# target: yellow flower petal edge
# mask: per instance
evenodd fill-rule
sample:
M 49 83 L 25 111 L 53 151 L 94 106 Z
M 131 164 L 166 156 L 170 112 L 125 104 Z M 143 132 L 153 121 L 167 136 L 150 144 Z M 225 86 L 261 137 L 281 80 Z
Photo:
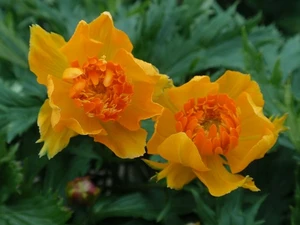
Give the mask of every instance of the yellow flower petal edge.
M 59 34 L 49 33 L 37 25 L 32 25 L 30 29 L 31 33 L 30 38 L 29 63 L 30 69 L 37 77 L 39 83 L 46 86 L 48 95 L 47 110 L 41 109 L 38 123 L 41 135 L 39 142 L 45 142 L 40 155 L 48 154 L 49 159 L 66 147 L 71 137 L 75 135 L 89 135 L 97 142 L 104 144 L 118 156 L 122 158 L 132 158 L 144 155 L 146 143 L 146 131 L 141 128 L 140 121 L 151 118 L 161 114 L 163 108 L 155 100 L 154 96 L 159 96 L 157 87 L 160 86 L 161 77 L 167 77 L 160 74 L 151 64 L 135 58 L 131 52 L 133 47 L 127 35 L 122 31 L 115 28 L 112 17 L 108 12 L 104 12 L 90 23 L 83 21 L 79 22 L 70 40 L 66 41 Z M 46 121 L 42 118 L 51 119 Z M 116 134 L 120 135 L 119 139 Z
M 70 138 L 77 135 L 75 132 L 67 128 L 65 128 L 59 132 L 55 131 L 51 125 L 51 122 L 52 110 L 49 104 L 50 103 L 47 99 L 41 108 L 38 117 L 38 125 L 40 128 L 40 132 L 41 136 L 37 143 L 44 142 L 43 146 L 39 154 L 40 157 L 46 154 L 48 154 L 47 155 L 49 159 L 53 157 L 60 151 L 65 147 L 67 146 L 70 140 Z
M 259 192 L 251 177 L 237 174 L 249 165 L 252 161 L 263 157 L 276 142 L 280 131 L 285 131 L 284 123 L 286 115 L 272 119 L 267 118 L 263 113 L 264 100 L 257 83 L 251 79 L 250 75 L 234 71 L 226 71 L 217 81 L 213 82 L 206 76 L 196 76 L 185 84 L 179 87 L 171 87 L 165 90 L 161 97 L 165 100 L 160 103 L 165 107 L 162 114 L 156 118 L 155 130 L 153 135 L 147 144 L 148 154 L 158 154 L 167 161 L 164 165 L 156 168 L 161 171 L 157 174 L 157 179 L 166 178 L 169 187 L 178 189 L 196 177 L 206 186 L 212 196 L 222 196 L 240 187 Z M 155 162 L 145 162 L 154 168 Z M 182 174 L 186 174 L 185 179 Z

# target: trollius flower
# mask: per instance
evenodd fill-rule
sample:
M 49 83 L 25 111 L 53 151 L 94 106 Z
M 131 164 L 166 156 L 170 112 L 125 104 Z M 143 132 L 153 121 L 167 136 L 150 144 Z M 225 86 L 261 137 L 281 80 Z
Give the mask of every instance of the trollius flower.
M 41 137 L 39 141 L 44 142 L 40 155 L 48 154 L 50 159 L 69 143 L 70 138 L 76 135 L 91 135 L 95 141 L 105 144 L 118 156 L 124 158 L 133 158 L 143 154 L 146 140 L 146 131 L 140 127 L 140 121 L 158 115 L 163 108 L 158 104 L 153 102 L 152 98 L 156 83 L 159 79 L 158 73 L 153 69 L 151 64 L 135 59 L 131 53 L 132 45 L 129 39 L 125 33 L 115 28 L 110 14 L 105 12 L 89 24 L 84 21 L 80 21 L 71 39 L 67 42 L 58 34 L 47 32 L 37 25 L 32 25 L 31 30 L 29 60 L 30 69 L 37 77 L 38 82 L 47 87 L 48 99 L 41 108 L 38 118 L 38 124 L 40 129 Z
M 161 170 L 157 175 L 158 180 L 166 177 L 169 188 L 180 189 L 187 183 L 197 177 L 206 185 L 210 193 L 215 196 L 221 196 L 239 187 L 247 188 L 253 191 L 259 191 L 250 177 L 237 174 L 247 167 L 250 162 L 261 157 L 275 144 L 279 132 L 284 129 L 283 124 L 285 116 L 272 121 L 263 115 L 264 100 L 257 83 L 251 80 L 250 76 L 232 71 L 228 71 L 215 82 L 211 82 L 208 76 L 197 76 L 187 83 L 179 87 L 174 87 L 166 90 L 163 103 L 164 107 L 162 115 L 157 118 L 154 134 L 147 145 L 149 154 L 160 154 L 167 162 L 161 163 L 145 160 L 151 167 Z

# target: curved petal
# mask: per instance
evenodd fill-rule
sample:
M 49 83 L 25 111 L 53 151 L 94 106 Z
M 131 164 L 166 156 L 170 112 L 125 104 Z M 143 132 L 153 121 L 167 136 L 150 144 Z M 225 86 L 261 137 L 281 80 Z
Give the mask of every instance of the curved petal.
M 37 80 L 40 84 L 47 85 L 47 76 L 50 74 L 56 77 L 61 77 L 64 70 L 68 67 L 68 63 L 67 59 L 59 49 L 64 43 L 63 38 L 56 34 L 47 32 L 38 25 L 35 25 L 29 28 L 31 33 L 30 38 L 29 62 L 30 70 L 37 76 Z
M 179 87 L 171 88 L 166 92 L 170 99 L 170 100 L 174 105 L 177 109 L 182 109 L 183 105 L 190 99 L 196 99 L 194 98 L 204 97 L 210 94 L 216 94 L 218 91 L 218 84 L 214 83 L 211 83 L 209 77 L 207 76 L 195 76 L 195 77 L 185 84 Z M 169 106 L 164 106 L 167 107 Z
M 193 168 L 194 170 L 201 171 L 205 171 L 209 170 L 206 166 L 202 160 L 202 159 L 197 148 L 191 139 L 187 137 L 187 136 L 184 132 L 180 132 L 180 133 L 173 134 L 171 135 L 161 143 L 158 147 L 158 154 L 162 156 L 162 157 L 170 162 L 182 164 L 183 166 Z
M 92 118 L 87 116 L 82 108 L 76 106 L 73 101 L 69 96 L 69 91 L 71 86 L 72 85 L 62 80 L 49 75 L 48 80 L 48 90 L 49 104 L 53 110 L 51 120 L 53 126 L 57 129 L 62 129 L 63 127 L 67 127 L 82 135 L 92 134 L 105 133 L 105 132 L 100 122 L 97 118 Z
M 78 62 L 80 66 L 85 62 L 86 62 L 88 58 L 98 56 L 103 46 L 103 43 L 93 40 L 88 37 L 89 29 L 88 24 L 84 21 L 80 21 L 73 35 L 66 45 L 64 45 L 61 49 L 62 52 L 67 56 L 69 63 L 70 64 L 76 61 L 78 61 Z
M 154 88 L 154 86 L 155 85 L 144 82 L 138 82 L 134 83 L 134 93 L 132 97 L 132 101 L 122 113 L 118 121 L 121 124 L 125 127 L 130 130 L 136 130 L 140 128 L 140 121 L 146 119 L 153 117 L 160 114 L 163 108 L 158 104 L 153 102 L 152 100 L 152 96 Z
M 173 87 L 174 87 L 172 79 L 170 79 L 167 75 L 161 74 L 160 75 L 158 69 L 151 64 L 141 60 L 134 58 L 135 62 L 145 71 L 147 75 L 154 76 L 157 78 L 153 95 L 153 101 L 163 105 L 162 103 L 164 102 L 164 97 L 163 97 L 165 90 L 170 88 Z
M 127 129 L 119 124 L 115 122 L 108 122 L 103 125 L 108 135 L 92 135 L 95 141 L 102 143 L 115 153 L 118 157 L 123 158 L 135 158 L 141 156 L 145 153 L 145 149 L 147 132 L 145 130 L 141 129 L 135 131 L 131 131 Z
M 180 189 L 186 184 L 193 180 L 196 177 L 191 168 L 183 166 L 183 165 L 176 163 L 169 163 L 164 169 L 157 174 L 157 179 L 158 181 L 164 178 L 166 178 L 167 182 L 167 187 L 174 189 Z
M 135 62 L 133 56 L 129 53 L 124 50 L 120 50 L 117 54 L 113 61 L 113 62 L 121 65 L 127 77 L 133 84 L 133 88 L 134 94 L 133 94 L 131 102 L 123 112 L 118 120 L 118 122 L 128 129 L 131 130 L 136 130 L 140 128 L 139 122 L 144 119 L 147 119 L 160 114 L 163 108 L 158 103 L 154 103 L 152 99 L 155 87 L 156 82 L 158 77 L 147 75 L 143 69 Z
M 149 160 L 145 159 L 142 159 L 147 165 L 156 170 L 161 170 L 165 168 L 168 164 L 169 163 L 162 163 Z
M 206 172 L 194 171 L 197 177 L 205 184 L 209 191 L 211 195 L 218 197 L 229 193 L 239 187 L 247 188 L 253 191 L 260 191 L 255 185 L 251 177 L 246 176 L 246 177 L 228 172 L 226 168 L 223 166 L 222 159 L 217 156 L 215 157 L 211 157 L 206 160 L 207 166 L 212 170 Z
M 113 22 L 112 18 L 109 12 L 103 12 L 99 17 L 92 21 L 89 25 L 89 37 L 93 39 L 103 43 L 104 45 L 103 50 L 102 48 L 101 54 L 105 55 L 109 61 L 114 56 L 118 50 L 122 48 L 129 52 L 131 52 L 133 47 L 127 35 L 122 31 L 115 28 Z
M 264 102 L 262 94 L 258 85 L 255 81 L 251 81 L 251 77 L 247 74 L 243 74 L 239 72 L 233 71 L 227 71 L 215 82 L 220 85 L 219 88 L 219 92 L 222 93 L 227 93 L 229 97 L 233 99 L 237 99 L 239 95 L 243 92 L 247 92 L 252 98 L 255 104 L 262 107 L 264 104 Z
M 176 133 L 176 129 L 175 127 L 176 121 L 174 115 L 169 109 L 165 108 L 164 108 L 161 115 L 156 119 L 155 130 L 154 134 L 148 142 L 147 145 L 147 153 L 150 154 L 158 154 L 158 147 L 165 139 L 171 135 Z
M 277 139 L 278 131 L 276 134 L 274 124 L 267 118 L 263 115 L 262 108 L 256 106 L 249 94 L 243 92 L 239 97 L 236 102 L 241 111 L 240 117 L 241 125 L 240 123 L 241 132 L 239 136 L 239 142 L 237 147 L 231 150 L 225 155 L 227 159 L 233 173 L 237 173 L 241 171 L 249 165 L 249 163 L 256 159 L 262 158 L 265 154 L 275 143 Z
M 47 154 L 48 158 L 50 159 L 56 155 L 56 154 L 62 150 L 68 145 L 70 138 L 77 135 L 74 131 L 67 128 L 60 130 L 59 132 L 54 130 L 51 124 L 51 119 L 52 109 L 49 104 L 49 100 L 46 100 L 40 110 L 38 117 L 38 124 L 40 132 L 41 137 L 40 138 L 37 142 L 44 142 L 44 144 L 39 154 L 40 157 L 46 154 Z
M 136 82 L 148 82 L 153 84 L 153 85 L 157 82 L 158 78 L 159 77 L 148 75 L 139 64 L 137 64 L 133 56 L 130 52 L 125 51 L 124 49 L 119 49 L 116 54 L 111 60 L 112 61 L 120 65 L 124 71 L 126 75 L 133 83 Z

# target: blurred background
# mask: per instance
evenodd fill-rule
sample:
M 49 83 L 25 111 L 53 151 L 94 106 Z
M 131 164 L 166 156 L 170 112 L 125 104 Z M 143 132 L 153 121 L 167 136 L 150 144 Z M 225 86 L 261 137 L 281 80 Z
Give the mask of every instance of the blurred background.
M 116 0 L 0 0 L 0 225 L 112 224 L 121 225 L 145 225 L 149 224 L 178 225 L 192 224 L 211 225 L 300 225 L 300 176 L 299 172 L 300 150 L 300 1 L 250 0 L 241 1 L 187 0 L 126 1 Z M 265 114 L 270 117 L 288 113 L 286 125 L 289 129 L 281 135 L 277 143 L 264 158 L 252 163 L 243 173 L 252 176 L 261 191 L 257 193 L 239 189 L 223 197 L 215 198 L 209 195 L 205 187 L 198 181 L 193 182 L 180 191 L 166 189 L 164 181 L 157 183 L 149 179 L 156 174 L 139 159 L 129 160 L 118 159 L 105 147 L 87 137 L 74 137 L 67 148 L 50 161 L 45 157 L 39 158 L 38 153 L 42 146 L 34 142 L 40 138 L 36 120 L 40 108 L 47 96 L 45 88 L 37 83 L 35 75 L 31 73 L 28 66 L 29 28 L 31 24 L 38 24 L 46 30 L 60 34 L 68 41 L 80 20 L 91 21 L 104 11 L 109 11 L 114 18 L 115 26 L 127 33 L 134 46 L 133 53 L 135 57 L 150 62 L 158 68 L 161 73 L 169 75 L 177 86 L 182 84 L 195 75 L 210 75 L 212 80 L 217 79 L 225 70 L 229 69 L 251 74 L 253 79 L 259 83 L 265 99 Z M 153 131 L 153 124 L 150 119 L 143 124 L 150 136 Z

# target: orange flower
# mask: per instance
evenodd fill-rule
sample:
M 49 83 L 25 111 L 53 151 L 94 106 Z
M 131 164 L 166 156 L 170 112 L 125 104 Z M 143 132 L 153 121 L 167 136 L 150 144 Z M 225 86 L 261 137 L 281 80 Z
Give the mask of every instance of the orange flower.
M 31 71 L 36 74 L 38 83 L 46 86 L 49 100 L 46 100 L 40 111 L 38 118 L 38 123 L 41 135 L 40 142 L 44 142 L 40 155 L 48 154 L 49 159 L 68 145 L 70 138 L 76 135 L 91 135 L 95 141 L 105 144 L 118 156 L 124 158 L 131 158 L 143 155 L 146 137 L 146 131 L 140 128 L 140 121 L 152 117 L 161 113 L 162 107 L 152 101 L 155 86 L 160 77 L 151 64 L 135 59 L 131 53 L 132 49 L 132 44 L 125 33 L 115 28 L 110 14 L 105 12 L 89 24 L 84 21 L 80 21 L 71 39 L 67 43 L 60 35 L 47 32 L 37 25 L 31 27 L 29 62 Z
M 284 130 L 283 123 L 286 116 L 271 121 L 263 115 L 263 109 L 264 101 L 257 83 L 251 80 L 249 75 L 244 75 L 238 72 L 228 71 L 215 82 L 211 82 L 208 76 L 197 76 L 187 83 L 179 87 L 174 87 L 165 91 L 165 98 L 161 103 L 165 107 L 162 114 L 157 118 L 154 135 L 147 144 L 149 154 L 158 154 L 168 161 L 165 163 L 161 163 L 145 160 L 151 167 L 161 170 L 157 175 L 158 180 L 166 178 L 168 187 L 178 189 L 182 188 L 185 184 L 197 177 L 207 186 L 210 193 L 215 196 L 222 196 L 239 187 L 247 188 L 253 191 L 259 190 L 249 176 L 244 177 L 237 174 L 245 168 L 254 160 L 260 158 L 275 144 L 279 132 Z

